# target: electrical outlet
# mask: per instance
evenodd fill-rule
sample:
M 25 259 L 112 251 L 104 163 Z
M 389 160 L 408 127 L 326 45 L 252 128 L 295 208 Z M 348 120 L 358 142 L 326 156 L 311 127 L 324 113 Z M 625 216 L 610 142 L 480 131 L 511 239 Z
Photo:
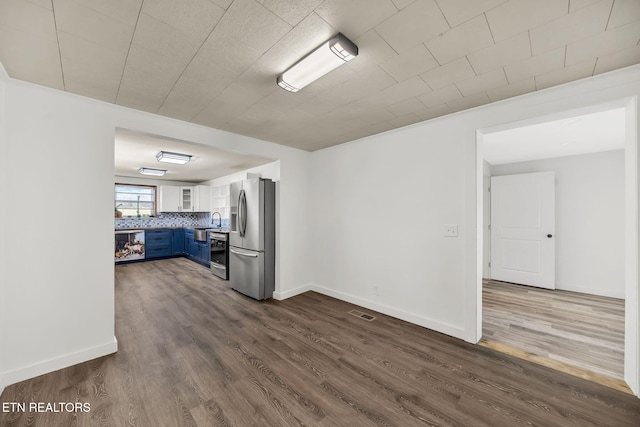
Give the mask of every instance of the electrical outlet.
M 458 235 L 458 225 L 456 224 L 445 224 L 444 229 L 444 236 L 447 237 L 457 237 Z
M 379 291 L 379 287 L 378 285 L 374 285 L 373 288 L 373 293 L 375 296 L 379 296 L 380 295 Z

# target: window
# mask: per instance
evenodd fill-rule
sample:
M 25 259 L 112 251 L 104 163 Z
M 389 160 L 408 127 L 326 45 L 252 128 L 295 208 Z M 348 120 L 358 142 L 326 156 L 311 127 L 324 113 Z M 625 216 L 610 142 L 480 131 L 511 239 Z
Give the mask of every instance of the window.
M 122 216 L 131 216 L 136 217 L 147 216 L 155 216 L 156 212 L 156 186 L 151 186 L 120 184 L 115 184 L 115 210 L 122 212 Z

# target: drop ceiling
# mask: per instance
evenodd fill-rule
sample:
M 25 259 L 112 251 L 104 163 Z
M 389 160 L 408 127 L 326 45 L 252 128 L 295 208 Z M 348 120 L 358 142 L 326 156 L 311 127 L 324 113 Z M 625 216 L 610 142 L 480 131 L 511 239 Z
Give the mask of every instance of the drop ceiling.
M 1 0 L 0 5 L 0 60 L 11 77 L 133 108 L 311 151 L 518 95 L 640 63 L 640 0 L 190 0 Z M 338 31 L 357 43 L 361 55 L 297 93 L 288 93 L 275 85 L 276 76 Z

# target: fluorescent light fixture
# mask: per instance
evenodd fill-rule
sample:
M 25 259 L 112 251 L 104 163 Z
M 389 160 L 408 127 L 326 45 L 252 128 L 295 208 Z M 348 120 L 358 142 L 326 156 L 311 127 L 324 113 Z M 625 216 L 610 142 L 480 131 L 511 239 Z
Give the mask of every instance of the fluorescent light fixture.
M 161 151 L 156 156 L 157 161 L 162 162 L 177 164 L 185 164 L 190 161 L 192 156 L 183 154 L 169 152 Z
M 338 34 L 301 59 L 277 78 L 277 84 L 284 89 L 291 92 L 296 92 L 341 65 L 354 58 L 358 55 L 358 47 L 341 33 Z
M 148 168 L 140 168 L 138 173 L 145 175 L 157 176 L 161 176 L 165 175 L 166 171 L 167 170 Z

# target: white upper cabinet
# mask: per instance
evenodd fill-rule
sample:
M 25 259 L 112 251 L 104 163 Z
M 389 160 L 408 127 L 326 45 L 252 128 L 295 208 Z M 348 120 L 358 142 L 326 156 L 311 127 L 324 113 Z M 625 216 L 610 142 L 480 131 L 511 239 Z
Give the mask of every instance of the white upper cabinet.
M 194 212 L 194 186 L 169 186 L 163 185 L 158 187 L 158 203 L 157 212 Z
M 212 187 L 203 185 L 200 185 L 193 187 L 194 205 L 194 212 L 210 212 L 212 209 L 212 199 L 211 195 Z

